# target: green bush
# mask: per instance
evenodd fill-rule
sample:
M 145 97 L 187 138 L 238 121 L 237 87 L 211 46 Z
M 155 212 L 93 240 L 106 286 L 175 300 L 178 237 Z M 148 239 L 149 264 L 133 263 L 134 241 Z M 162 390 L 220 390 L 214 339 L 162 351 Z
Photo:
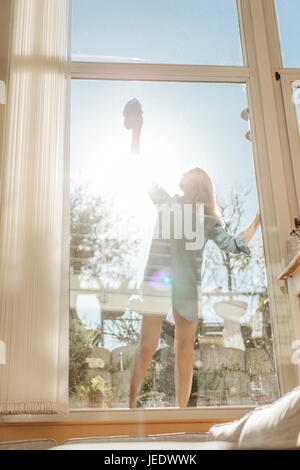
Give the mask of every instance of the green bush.
M 69 368 L 69 390 L 71 394 L 76 390 L 76 386 L 85 381 L 87 370 L 84 366 L 85 366 L 85 360 L 89 355 L 91 351 L 92 332 L 84 327 L 81 322 L 76 319 L 70 319 L 69 338 L 70 353 L 69 360 L 70 361 Z

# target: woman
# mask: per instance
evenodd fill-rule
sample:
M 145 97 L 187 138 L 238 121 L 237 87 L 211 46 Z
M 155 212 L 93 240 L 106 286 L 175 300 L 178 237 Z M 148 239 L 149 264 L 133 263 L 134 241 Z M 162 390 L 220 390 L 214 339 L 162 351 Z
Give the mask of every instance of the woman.
M 150 190 L 150 196 L 155 204 L 181 204 L 183 209 L 186 204 L 193 208 L 192 213 L 197 214 L 196 208 L 201 204 L 204 209 L 204 215 L 201 230 L 203 230 L 202 245 L 197 251 L 187 249 L 187 240 L 184 235 L 179 239 L 171 235 L 172 306 L 175 323 L 175 338 L 174 342 L 175 358 L 175 382 L 176 400 L 179 407 L 187 406 L 191 391 L 193 371 L 193 358 L 194 340 L 198 322 L 198 280 L 197 271 L 202 262 L 204 248 L 207 240 L 213 240 L 221 250 L 237 254 L 242 253 L 251 254 L 247 245 L 256 232 L 260 224 L 260 217 L 258 213 L 247 229 L 234 238 L 225 230 L 223 221 L 218 210 L 211 180 L 205 171 L 199 168 L 194 168 L 183 175 L 179 184 L 184 196 L 172 198 L 161 188 L 156 185 Z M 164 316 L 143 314 L 140 340 L 132 360 L 129 406 L 135 408 L 139 388 L 150 364 L 158 345 Z M 139 129 L 134 131 L 133 126 L 133 139 L 140 135 L 140 131 L 143 123 L 141 119 L 136 119 Z M 196 266 L 196 253 L 198 261 Z

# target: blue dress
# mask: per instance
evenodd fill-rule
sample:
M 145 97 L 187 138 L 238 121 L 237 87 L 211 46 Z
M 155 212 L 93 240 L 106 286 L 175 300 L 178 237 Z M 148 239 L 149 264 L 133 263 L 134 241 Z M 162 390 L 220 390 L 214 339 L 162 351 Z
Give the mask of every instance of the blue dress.
M 197 251 L 186 249 L 186 243 L 192 241 L 186 239 L 183 235 L 180 239 L 176 239 L 171 232 L 170 243 L 171 267 L 172 277 L 172 305 L 179 315 L 191 322 L 199 319 L 198 306 L 198 285 L 202 282 L 199 278 L 199 271 L 201 274 L 201 268 L 205 246 L 208 240 L 213 240 L 221 250 L 235 254 L 245 253 L 250 256 L 250 251 L 245 239 L 244 231 L 235 237 L 231 236 L 224 228 L 224 224 L 220 219 L 206 215 L 204 217 L 203 235 L 204 239 L 201 248 Z M 171 205 L 179 202 L 177 195 L 173 199 L 166 191 L 154 184 L 149 192 L 150 196 L 155 205 L 162 204 L 166 204 Z

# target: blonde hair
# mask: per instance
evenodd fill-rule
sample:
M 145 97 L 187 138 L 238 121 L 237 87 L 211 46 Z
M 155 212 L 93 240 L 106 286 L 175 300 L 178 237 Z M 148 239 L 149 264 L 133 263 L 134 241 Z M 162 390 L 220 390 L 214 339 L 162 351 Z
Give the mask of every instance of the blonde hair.
M 193 204 L 203 203 L 205 212 L 206 215 L 219 220 L 223 221 L 223 218 L 218 207 L 216 200 L 214 188 L 213 184 L 208 174 L 203 170 L 199 168 L 195 168 L 190 171 L 195 177 L 195 184 L 194 184 L 191 192 L 192 194 L 192 200 L 189 202 Z

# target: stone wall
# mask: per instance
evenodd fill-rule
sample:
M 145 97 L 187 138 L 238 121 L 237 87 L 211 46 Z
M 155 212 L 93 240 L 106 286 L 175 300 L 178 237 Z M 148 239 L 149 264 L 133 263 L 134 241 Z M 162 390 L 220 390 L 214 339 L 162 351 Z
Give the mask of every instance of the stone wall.
M 112 405 L 119 408 L 128 407 L 128 401 L 130 381 L 130 367 L 133 354 L 135 350 L 134 346 L 129 345 L 125 347 L 119 347 L 111 351 L 101 347 L 97 347 L 93 348 L 90 357 L 86 359 L 87 375 L 87 379 L 91 379 L 100 376 L 107 384 L 111 386 L 115 397 L 114 402 Z
M 278 398 L 278 388 L 277 377 L 272 358 L 270 358 L 268 352 L 262 348 L 247 348 L 245 352 L 238 349 L 225 348 L 219 344 L 201 344 L 194 352 L 194 376 L 192 394 L 189 406 L 205 406 L 250 405 L 271 402 Z M 115 401 L 112 407 L 128 407 L 128 403 L 130 380 L 130 365 L 136 347 L 131 345 L 117 348 L 110 352 L 103 348 L 93 348 L 91 355 L 87 360 L 87 378 L 91 379 L 98 376 L 102 377 L 112 388 L 115 392 Z M 171 347 L 165 347 L 157 351 L 154 357 L 157 367 L 150 368 L 147 374 L 147 378 L 153 385 L 152 391 L 143 394 L 140 400 L 140 406 L 175 406 L 174 380 L 173 376 L 174 364 L 174 354 Z

